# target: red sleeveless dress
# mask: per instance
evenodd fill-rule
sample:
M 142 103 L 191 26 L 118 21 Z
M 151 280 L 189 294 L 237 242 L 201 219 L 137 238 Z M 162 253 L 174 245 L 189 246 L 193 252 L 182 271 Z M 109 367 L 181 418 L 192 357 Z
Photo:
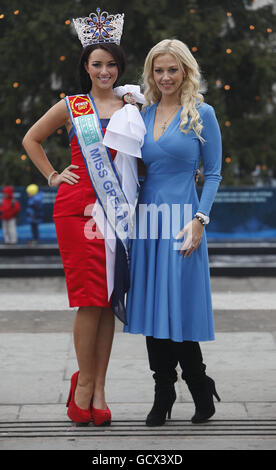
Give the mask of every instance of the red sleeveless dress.
M 91 227 L 91 216 L 84 215 L 86 207 L 96 202 L 96 196 L 85 166 L 84 161 L 75 133 L 70 143 L 71 151 L 71 164 L 78 165 L 78 169 L 71 170 L 80 176 L 79 182 L 73 185 L 62 183 L 58 190 L 54 206 L 53 218 L 55 223 L 58 244 L 63 264 L 70 307 L 82 307 L 87 306 L 110 307 L 112 302 L 108 300 L 106 273 L 106 266 L 105 243 L 103 238 L 96 238 L 91 239 L 85 235 L 85 231 Z M 116 150 L 109 149 L 113 160 L 116 155 Z M 96 231 L 96 224 L 92 229 Z

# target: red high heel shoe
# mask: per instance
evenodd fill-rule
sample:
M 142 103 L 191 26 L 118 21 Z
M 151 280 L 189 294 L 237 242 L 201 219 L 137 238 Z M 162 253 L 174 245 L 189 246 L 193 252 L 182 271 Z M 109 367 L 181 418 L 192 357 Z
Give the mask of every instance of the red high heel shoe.
M 107 409 L 97 409 L 92 406 L 92 419 L 96 427 L 97 426 L 107 426 L 111 424 L 111 419 L 112 419 L 110 410 L 107 405 Z
M 75 392 L 77 384 L 79 372 L 79 370 L 72 375 L 71 380 L 71 385 L 67 402 L 66 406 L 68 407 L 67 414 L 68 416 L 73 422 L 81 424 L 88 424 L 91 420 L 92 422 L 92 416 L 91 409 L 86 410 L 78 407 L 75 402 Z

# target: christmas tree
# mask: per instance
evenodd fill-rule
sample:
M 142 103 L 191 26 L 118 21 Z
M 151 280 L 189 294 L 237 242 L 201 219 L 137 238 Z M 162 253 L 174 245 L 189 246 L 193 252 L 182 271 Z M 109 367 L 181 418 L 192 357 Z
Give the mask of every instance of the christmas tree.
M 121 0 L 106 0 L 102 8 L 111 12 L 125 12 L 124 32 L 121 44 L 127 54 L 128 68 L 122 83 L 139 83 L 146 55 L 151 47 L 163 38 L 177 38 L 186 43 L 194 54 L 201 68 L 205 93 L 205 101 L 214 107 L 220 124 L 223 138 L 223 185 L 253 184 L 256 166 L 264 176 L 272 172 L 276 175 L 275 93 L 276 81 L 275 42 L 276 19 L 272 5 L 268 2 L 256 10 L 254 0 L 232 0 L 227 1 L 213 0 L 169 0 L 135 0 L 126 2 Z M 24 153 L 21 142 L 28 128 L 53 104 L 67 95 L 79 92 L 77 69 L 81 46 L 72 27 L 72 18 L 89 14 L 90 5 L 84 0 L 61 0 L 57 2 L 23 0 L 19 2 L 4 0 L 1 4 L 0 16 L 1 36 L 0 44 L 1 62 L 0 107 L 0 123 L 1 127 L 0 146 L 1 168 L 0 184 L 25 185 L 34 181 L 44 185 L 46 183 Z M 68 138 L 64 129 L 58 129 L 44 144 L 49 158 L 57 170 L 61 170 L 69 163 Z

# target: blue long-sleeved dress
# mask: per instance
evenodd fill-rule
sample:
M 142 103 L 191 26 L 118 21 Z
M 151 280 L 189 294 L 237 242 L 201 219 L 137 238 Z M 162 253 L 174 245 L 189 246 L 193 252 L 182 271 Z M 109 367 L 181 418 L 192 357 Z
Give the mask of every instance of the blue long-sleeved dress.
M 213 108 L 204 102 L 198 109 L 203 125 L 202 135 L 204 142 L 200 141 L 192 129 L 187 135 L 179 130 L 181 108 L 165 131 L 156 142 L 153 137 L 153 129 L 157 103 L 146 108 L 142 114 L 147 130 L 142 151 L 142 157 L 147 169 L 146 178 L 140 190 L 136 214 L 136 229 L 133 237 L 130 255 L 130 287 L 127 298 L 127 324 L 124 328 L 124 332 L 137 333 L 158 338 L 169 338 L 175 341 L 206 341 L 214 339 L 214 330 L 207 245 L 205 230 L 199 247 L 189 258 L 179 254 L 179 249 L 182 244 L 174 238 L 185 224 L 191 220 L 197 211 L 209 215 L 221 178 L 221 136 L 219 126 Z M 204 184 L 200 200 L 198 200 L 194 176 L 202 158 L 204 169 Z

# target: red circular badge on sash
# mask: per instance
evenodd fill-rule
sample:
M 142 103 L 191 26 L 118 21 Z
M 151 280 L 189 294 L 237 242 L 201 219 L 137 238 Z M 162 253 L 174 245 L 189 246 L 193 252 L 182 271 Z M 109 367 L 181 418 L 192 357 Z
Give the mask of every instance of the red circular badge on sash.
M 93 114 L 93 112 L 90 101 L 89 101 L 88 97 L 84 96 L 72 96 L 74 97 L 69 97 L 70 104 L 73 115 L 73 117 L 77 117 L 83 115 Z

